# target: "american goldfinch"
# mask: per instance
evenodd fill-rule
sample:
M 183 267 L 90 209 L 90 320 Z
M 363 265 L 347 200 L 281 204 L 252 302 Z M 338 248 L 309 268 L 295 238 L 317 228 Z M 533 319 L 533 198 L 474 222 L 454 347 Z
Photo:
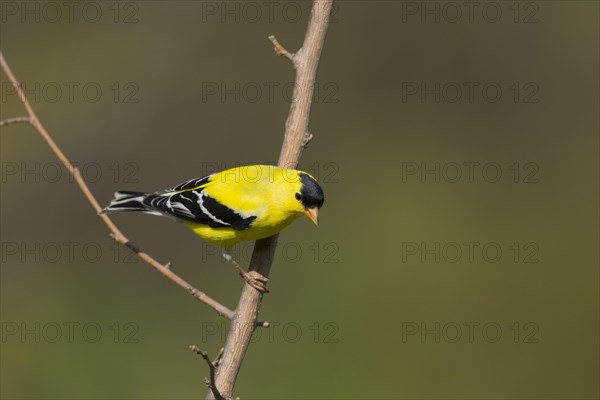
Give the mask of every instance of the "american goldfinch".
M 314 223 L 318 225 L 319 211 L 324 202 L 323 190 L 314 178 L 305 172 L 265 165 L 249 165 L 230 169 L 200 178 L 190 180 L 172 188 L 153 193 L 117 191 L 113 200 L 101 213 L 128 211 L 134 211 L 163 216 L 172 218 L 185 224 L 203 239 L 227 249 L 241 242 L 255 240 L 271 236 L 279 232 L 300 216 L 305 215 Z M 250 278 L 240 271 L 246 280 Z M 226 253 L 225 258 L 231 259 Z

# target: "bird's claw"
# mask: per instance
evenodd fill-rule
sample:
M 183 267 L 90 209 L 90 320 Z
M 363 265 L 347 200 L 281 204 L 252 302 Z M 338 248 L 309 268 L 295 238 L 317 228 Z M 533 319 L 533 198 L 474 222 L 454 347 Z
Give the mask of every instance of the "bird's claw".
M 229 254 L 225 253 L 223 255 L 225 259 L 231 262 L 234 267 L 238 270 L 240 276 L 252 287 L 258 291 L 262 294 L 268 293 L 269 291 L 266 286 L 268 278 L 255 271 L 245 271 Z
M 263 294 L 268 293 L 269 291 L 266 286 L 268 279 L 262 275 L 255 271 L 251 271 L 247 272 L 243 271 L 240 271 L 240 276 L 251 286 L 258 291 Z

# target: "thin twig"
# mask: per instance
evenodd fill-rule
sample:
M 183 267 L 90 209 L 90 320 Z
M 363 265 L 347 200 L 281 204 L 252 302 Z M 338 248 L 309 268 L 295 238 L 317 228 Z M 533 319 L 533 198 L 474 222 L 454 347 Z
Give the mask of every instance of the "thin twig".
M 279 42 L 274 35 L 272 35 L 267 38 L 273 43 L 275 52 L 279 56 L 283 56 L 290 60 L 290 61 L 295 62 L 295 54 L 288 52 Z
M 314 0 L 307 30 L 301 50 L 293 55 L 283 48 L 274 37 L 268 37 L 275 46 L 275 51 L 293 61 L 296 75 L 293 98 L 285 128 L 285 135 L 278 163 L 279 167 L 296 168 L 305 145 L 310 141 L 312 135 L 308 131 L 308 124 L 318 64 L 328 25 L 328 17 L 331 11 L 332 0 Z M 231 397 L 234 385 L 247 349 L 252 338 L 261 304 L 262 294 L 249 285 L 245 284 L 237 307 L 225 345 L 224 354 L 216 374 L 216 383 L 225 397 Z M 268 278 L 273 259 L 278 236 L 278 235 L 256 241 L 250 264 L 249 271 L 255 271 L 266 278 Z M 213 395 L 210 391 L 205 398 L 214 399 Z
M 12 124 L 21 123 L 30 123 L 31 121 L 29 117 L 15 117 L 13 118 L 9 118 L 5 120 L 0 121 L 0 127 L 7 126 Z
M 234 312 L 191 285 L 176 274 L 170 270 L 170 263 L 164 265 L 159 262 L 133 244 L 117 227 L 107 215 L 101 213 L 100 217 L 107 226 L 111 232 L 111 236 L 119 243 L 128 247 L 141 259 L 172 281 L 183 288 L 195 298 L 214 309 L 217 313 L 231 320 L 234 316 Z M 29 122 L 40 134 L 63 164 L 67 170 L 74 178 L 76 182 L 87 199 L 97 213 L 101 211 L 101 207 L 84 180 L 80 172 L 69 160 L 54 141 L 37 117 L 30 104 L 27 99 L 25 94 L 0 51 L 0 65 L 15 88 L 19 97 L 25 108 L 29 116 Z
M 199 355 L 204 359 L 209 367 L 210 377 L 210 381 L 207 380 L 206 383 L 213 395 L 216 400 L 226 400 L 219 391 L 216 386 L 215 379 L 215 370 L 218 364 L 218 362 L 223 353 L 224 349 L 222 348 L 217 357 L 215 362 L 211 362 L 208 356 L 207 352 L 201 350 L 195 345 L 189 346 L 190 350 Z

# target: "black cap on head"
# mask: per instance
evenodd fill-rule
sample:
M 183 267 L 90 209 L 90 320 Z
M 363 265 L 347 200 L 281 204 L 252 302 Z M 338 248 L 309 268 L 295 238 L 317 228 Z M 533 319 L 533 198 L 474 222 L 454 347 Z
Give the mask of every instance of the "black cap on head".
M 296 194 L 296 197 L 303 205 L 307 209 L 316 207 L 321 208 L 324 202 L 324 193 L 322 189 L 315 179 L 314 179 L 306 173 L 300 172 L 299 176 L 301 177 L 302 186 L 300 194 Z

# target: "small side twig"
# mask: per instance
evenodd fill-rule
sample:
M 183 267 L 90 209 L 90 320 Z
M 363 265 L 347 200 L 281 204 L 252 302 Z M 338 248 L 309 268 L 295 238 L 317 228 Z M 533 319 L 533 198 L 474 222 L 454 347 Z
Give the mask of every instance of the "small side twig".
M 15 117 L 13 118 L 9 118 L 5 120 L 0 121 L 0 127 L 7 126 L 12 124 L 21 123 L 31 123 L 31 121 L 29 117 Z
M 290 60 L 290 61 L 295 62 L 295 54 L 291 53 L 284 48 L 279 42 L 274 35 L 272 35 L 267 38 L 273 43 L 275 52 L 279 56 L 283 56 Z
M 217 389 L 215 381 L 215 371 L 222 356 L 225 348 L 221 348 L 221 349 L 214 362 L 211 362 L 207 353 L 207 352 L 201 350 L 195 345 L 189 346 L 190 350 L 199 355 L 204 359 L 209 367 L 210 375 L 210 380 L 205 378 L 205 382 L 208 388 L 211 389 L 213 395 L 216 400 L 226 400 Z

